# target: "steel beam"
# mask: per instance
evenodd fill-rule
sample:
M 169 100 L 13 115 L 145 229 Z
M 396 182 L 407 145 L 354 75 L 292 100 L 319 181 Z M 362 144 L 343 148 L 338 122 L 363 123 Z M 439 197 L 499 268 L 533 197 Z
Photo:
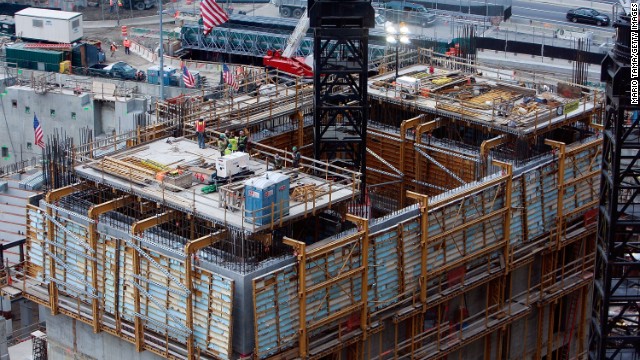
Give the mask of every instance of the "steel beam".
M 171 220 L 174 215 L 174 210 L 170 210 L 164 213 L 144 219 L 134 223 L 131 228 L 132 235 L 137 236 L 141 236 L 144 231 L 150 228 L 161 224 Z M 134 320 L 134 327 L 135 346 L 137 351 L 140 352 L 144 350 L 144 331 L 141 317 L 136 317 Z M 140 252 L 133 250 L 133 265 L 134 275 L 140 276 Z M 134 307 L 136 313 L 141 313 L 140 300 L 140 292 L 138 288 L 134 286 L 134 300 L 135 302 Z
M 362 306 L 360 318 L 361 323 L 362 339 L 366 340 L 367 336 L 368 322 L 368 305 L 367 307 L 368 299 L 368 256 L 369 252 L 368 248 L 369 244 L 369 228 L 367 219 L 350 214 L 347 214 L 345 219 L 358 225 L 358 230 L 362 233 L 361 246 L 361 265 L 359 269 L 361 270 L 361 298 Z
M 101 204 L 93 205 L 88 211 L 88 217 L 93 221 L 88 224 L 89 244 L 94 254 L 97 254 L 98 235 L 97 230 L 97 221 L 100 215 L 117 209 L 126 205 L 131 198 L 134 198 L 130 195 L 126 195 Z M 101 319 L 98 299 L 94 298 L 92 301 L 92 311 L 93 315 L 92 324 L 94 333 L 97 333 L 101 331 L 100 321 Z M 93 260 L 92 271 L 91 269 L 92 285 L 96 290 L 98 287 L 98 267 L 97 260 Z M 117 308 L 115 312 L 119 312 Z
M 428 281 L 427 274 L 427 268 L 428 248 L 427 244 L 428 236 L 428 196 L 410 191 L 407 191 L 407 197 L 416 200 L 420 202 L 421 224 L 420 244 L 421 258 L 420 292 L 420 298 L 422 305 L 422 313 L 426 312 L 427 308 L 427 285 Z
M 308 343 L 306 317 L 306 291 L 305 287 L 306 281 L 306 244 L 302 242 L 286 237 L 283 238 L 283 243 L 294 248 L 298 261 L 298 288 L 299 322 L 298 337 L 299 355 L 301 359 L 305 359 L 308 354 Z
M 45 201 L 50 204 L 52 204 L 64 197 L 87 188 L 86 183 L 78 183 L 49 191 L 45 197 Z M 56 316 L 59 312 L 58 303 L 58 289 L 54 282 L 49 282 L 49 303 L 52 315 Z M 50 243 L 54 243 L 55 233 L 55 228 L 53 220 L 53 210 L 51 207 L 47 207 L 46 211 L 47 217 L 47 236 Z M 49 271 L 53 277 L 56 272 L 55 261 L 51 260 L 49 266 Z M 56 250 L 54 245 L 49 245 L 49 249 L 50 253 L 55 254 Z
M 414 128 L 426 118 L 425 114 L 421 114 L 411 119 L 402 121 L 400 128 L 400 136 L 401 140 L 400 149 L 400 159 L 399 170 L 403 177 L 400 187 L 400 208 L 405 208 L 405 183 L 404 179 L 405 167 L 405 146 L 406 134 L 407 130 Z
M 195 359 L 197 354 L 195 350 L 193 316 L 193 297 L 195 292 L 193 287 L 192 262 L 192 255 L 201 249 L 210 246 L 223 239 L 227 234 L 226 230 L 222 230 L 199 238 L 191 241 L 186 244 L 184 249 L 185 255 L 185 274 L 186 286 L 190 292 L 187 296 L 186 310 L 187 326 L 190 332 L 187 338 L 187 345 L 188 359 Z

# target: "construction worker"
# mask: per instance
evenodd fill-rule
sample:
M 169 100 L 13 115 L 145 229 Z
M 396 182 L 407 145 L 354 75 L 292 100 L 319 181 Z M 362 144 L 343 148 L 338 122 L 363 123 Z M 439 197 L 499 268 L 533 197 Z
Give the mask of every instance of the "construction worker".
M 200 118 L 196 123 L 196 131 L 198 139 L 198 143 L 200 148 L 203 149 L 205 148 L 205 122 L 203 118 Z
M 242 129 L 239 133 L 238 142 L 238 151 L 245 152 L 246 152 L 247 148 L 248 138 L 245 134 L 243 130 Z
M 232 147 L 233 152 L 238 151 L 238 137 L 236 136 L 232 136 L 227 139 Z
M 220 151 L 221 155 L 224 155 L 225 150 L 226 150 L 229 143 L 225 135 L 226 134 L 220 134 L 220 136 L 217 143 L 219 151 Z
M 111 57 L 115 57 L 115 54 L 117 50 L 117 46 L 116 44 L 112 42 L 110 46 L 111 56 Z
M 279 169 L 281 169 L 283 166 L 283 161 L 279 154 L 276 154 L 274 158 L 274 166 L 276 170 Z
M 125 38 L 123 42 L 123 45 L 125 50 L 125 54 L 130 54 L 130 49 L 131 43 L 129 39 L 127 38 Z
M 301 155 L 300 154 L 297 147 L 295 145 L 292 149 L 292 155 L 293 159 L 292 164 L 294 168 L 296 168 L 300 166 Z
M 233 153 L 232 146 L 232 145 L 230 142 L 227 146 L 227 148 L 224 152 L 224 155 L 229 155 Z

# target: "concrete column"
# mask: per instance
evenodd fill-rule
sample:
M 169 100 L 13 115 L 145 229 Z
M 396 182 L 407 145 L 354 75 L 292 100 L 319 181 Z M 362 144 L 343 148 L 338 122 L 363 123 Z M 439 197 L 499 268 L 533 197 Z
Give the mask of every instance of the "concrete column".
M 7 328 L 6 326 L 7 320 L 2 317 L 0 317 L 0 360 L 9 360 L 8 347 L 6 340 L 7 338 Z
M 28 300 L 24 299 L 19 302 L 20 313 L 21 327 L 26 327 L 34 323 L 34 314 L 35 304 Z

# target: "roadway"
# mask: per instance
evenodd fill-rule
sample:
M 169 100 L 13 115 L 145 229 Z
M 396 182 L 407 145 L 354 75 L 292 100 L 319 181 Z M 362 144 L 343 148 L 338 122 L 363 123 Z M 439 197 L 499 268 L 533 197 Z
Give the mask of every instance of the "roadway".
M 530 20 L 546 23 L 553 27 L 559 27 L 572 26 L 595 30 L 607 31 L 613 34 L 615 31 L 611 26 L 607 27 L 600 27 L 593 25 L 580 23 L 574 24 L 566 20 L 566 14 L 569 9 L 580 7 L 590 7 L 606 14 L 612 19 L 613 4 L 618 2 L 615 0 L 603 0 L 595 1 L 581 0 L 565 1 L 561 2 L 548 0 L 539 1 L 513 0 L 512 5 L 512 22 L 526 22 Z

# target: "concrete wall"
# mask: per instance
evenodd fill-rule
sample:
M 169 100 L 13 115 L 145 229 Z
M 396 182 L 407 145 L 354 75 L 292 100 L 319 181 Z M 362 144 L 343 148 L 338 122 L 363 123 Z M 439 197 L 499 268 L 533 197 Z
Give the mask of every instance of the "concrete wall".
M 134 345 L 130 343 L 103 332 L 95 335 L 92 328 L 86 324 L 64 315 L 52 316 L 49 309 L 40 306 L 40 315 L 41 319 L 46 320 L 48 344 L 48 360 L 99 360 L 103 359 L 152 360 L 159 360 L 163 358 L 148 351 L 145 351 L 140 353 L 136 352 Z
M 93 100 L 90 94 L 74 95 L 72 90 L 64 89 L 60 91 L 38 94 L 32 88 L 23 86 L 13 86 L 5 88 L 5 93 L 0 99 L 2 114 L 5 121 L 0 121 L 0 147 L 7 147 L 9 151 L 9 157 L 0 157 L 0 166 L 13 163 L 22 159 L 27 160 L 42 154 L 41 149 L 35 145 L 33 126 L 34 113 L 37 116 L 44 133 L 45 139 L 56 131 L 62 130 L 68 135 L 77 139 L 80 129 L 87 127 L 94 130 L 94 137 L 106 132 L 110 134 L 113 129 L 119 132 L 135 129 L 134 115 L 142 113 L 146 110 L 146 99 L 128 99 L 124 101 L 110 102 Z M 75 112 L 75 120 L 71 117 Z
M 233 307 L 233 324 L 232 347 L 234 352 L 243 355 L 248 355 L 252 353 L 255 347 L 255 338 L 254 327 L 247 324 L 254 324 L 253 281 L 254 279 L 276 269 L 293 262 L 294 257 L 289 257 L 274 261 L 272 263 L 248 274 L 242 274 L 217 265 L 212 263 L 201 263 L 202 267 L 232 279 L 234 282 Z

